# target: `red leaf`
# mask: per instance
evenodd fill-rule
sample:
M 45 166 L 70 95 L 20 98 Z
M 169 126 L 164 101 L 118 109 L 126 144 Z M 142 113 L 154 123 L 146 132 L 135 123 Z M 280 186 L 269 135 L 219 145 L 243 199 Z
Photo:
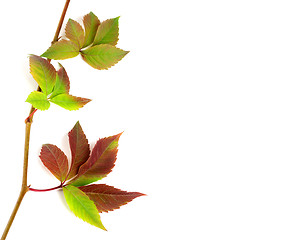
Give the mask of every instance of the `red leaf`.
M 73 128 L 68 134 L 69 138 L 69 141 L 72 157 L 70 172 L 68 178 L 69 179 L 73 178 L 78 172 L 79 168 L 82 164 L 86 162 L 89 157 L 90 153 L 90 150 L 88 142 L 85 135 L 79 122 L 77 122 Z
M 70 87 L 70 81 L 66 71 L 64 67 L 60 64 L 59 63 L 60 68 L 57 72 L 58 77 L 61 81 L 62 82 L 65 89 L 67 93 L 69 93 Z
M 68 160 L 66 156 L 57 146 L 50 144 L 46 144 L 42 146 L 42 147 L 40 155 L 40 158 L 43 163 L 56 178 L 62 182 L 64 181 L 67 175 L 68 169 Z
M 138 197 L 146 195 L 138 192 L 128 192 L 103 184 L 90 184 L 92 185 L 78 187 L 80 188 L 79 189 L 85 193 L 95 204 L 99 212 L 106 212 L 115 210 L 120 208 L 120 206 L 124 205 L 131 201 L 135 198 Z
M 66 93 L 69 93 L 70 87 L 70 83 L 69 78 L 66 71 L 62 65 L 60 64 L 59 63 L 60 68 L 57 72 L 56 81 L 53 91 L 51 95 L 51 99 L 52 98 L 58 95 Z
M 111 172 L 113 167 L 114 167 L 118 150 L 118 141 L 122 133 L 115 135 L 107 138 L 99 139 L 93 149 L 89 158 L 79 169 L 78 174 L 74 181 L 71 185 L 78 186 L 83 186 L 101 179 Z

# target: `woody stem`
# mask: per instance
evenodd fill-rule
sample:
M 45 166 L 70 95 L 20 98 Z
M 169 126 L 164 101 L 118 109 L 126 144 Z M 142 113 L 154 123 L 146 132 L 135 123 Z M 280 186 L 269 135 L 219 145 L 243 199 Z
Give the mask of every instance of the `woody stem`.
M 2 235 L 1 240 L 5 240 L 12 224 L 14 220 L 25 194 L 29 191 L 29 187 L 27 185 L 28 163 L 29 149 L 30 135 L 33 116 L 36 110 L 33 106 L 31 109 L 28 117 L 25 122 L 26 126 L 25 131 L 25 138 L 24 155 L 23 170 L 22 185 L 19 196 L 7 224 L 5 229 Z M 63 11 L 61 16 L 53 39 L 52 44 L 58 41 L 59 34 L 61 30 L 68 7 L 69 6 L 70 0 L 66 0 Z

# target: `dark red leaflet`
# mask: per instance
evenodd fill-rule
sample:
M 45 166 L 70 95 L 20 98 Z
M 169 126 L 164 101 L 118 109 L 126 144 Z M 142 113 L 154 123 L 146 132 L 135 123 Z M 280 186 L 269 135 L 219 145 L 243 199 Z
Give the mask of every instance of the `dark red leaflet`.
M 103 184 L 90 184 L 92 185 L 82 186 L 78 188 L 83 191 L 95 204 L 97 208 L 100 213 L 103 212 L 114 211 L 112 210 L 118 209 L 123 205 L 124 205 L 136 198 L 144 195 L 146 195 L 138 192 L 131 192 L 123 191 L 114 187 Z

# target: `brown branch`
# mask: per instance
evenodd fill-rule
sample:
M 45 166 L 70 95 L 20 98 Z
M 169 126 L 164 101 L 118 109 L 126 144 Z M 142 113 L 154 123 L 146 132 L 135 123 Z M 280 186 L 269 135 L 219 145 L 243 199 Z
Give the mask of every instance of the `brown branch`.
M 12 213 L 1 238 L 1 240 L 5 240 L 12 224 L 19 208 L 24 197 L 29 188 L 27 185 L 28 163 L 29 149 L 30 135 L 33 116 L 34 112 L 36 111 L 35 108 L 31 107 L 30 113 L 28 118 L 26 119 L 25 124 L 26 124 L 25 135 L 24 157 L 23 171 L 22 184 L 21 190 L 18 198 Z M 60 19 L 53 39 L 52 44 L 58 41 L 59 34 L 61 30 L 64 20 L 70 1 L 71 0 L 66 0 L 66 2 Z
M 53 44 L 59 40 L 59 34 L 61 30 L 64 20 L 67 10 L 69 6 L 70 0 L 66 0 L 66 2 L 60 18 L 55 34 L 53 39 L 51 43 L 52 44 Z M 32 106 L 28 117 L 26 118 L 25 123 L 29 122 L 33 122 L 32 121 L 33 116 L 36 111 L 36 109 Z M 38 87 L 37 91 L 41 91 L 40 87 Z M 51 62 L 51 59 L 48 59 L 49 62 Z

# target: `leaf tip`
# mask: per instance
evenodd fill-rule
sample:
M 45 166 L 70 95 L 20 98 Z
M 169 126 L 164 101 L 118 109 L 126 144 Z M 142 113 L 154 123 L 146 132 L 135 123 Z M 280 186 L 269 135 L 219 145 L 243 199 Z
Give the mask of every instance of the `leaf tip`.
M 58 61 L 59 68 L 63 68 L 62 64 L 59 62 Z
M 46 52 L 45 52 L 39 56 L 44 57 L 46 57 L 46 53 L 45 55 Z
M 105 231 L 109 231 L 103 226 L 103 223 L 99 228 Z
M 117 134 L 114 136 L 116 141 L 119 141 L 119 139 L 124 132 L 123 130 L 122 132 L 121 132 L 118 134 Z

